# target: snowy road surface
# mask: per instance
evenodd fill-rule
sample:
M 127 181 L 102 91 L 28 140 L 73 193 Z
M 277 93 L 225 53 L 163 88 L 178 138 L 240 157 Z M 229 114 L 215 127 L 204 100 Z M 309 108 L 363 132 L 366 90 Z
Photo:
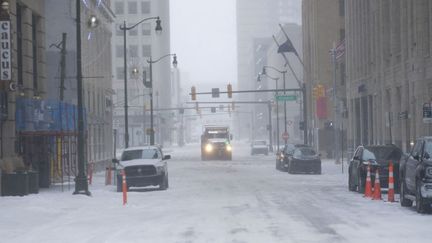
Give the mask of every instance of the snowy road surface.
M 204 242 L 255 242 L 259 243 L 286 242 L 428 242 L 432 219 L 432 215 L 418 215 L 413 208 L 401 208 L 399 203 L 389 203 L 369 200 L 356 193 L 348 192 L 346 174 L 342 174 L 340 166 L 326 159 L 323 163 L 323 175 L 292 175 L 275 170 L 275 155 L 263 156 L 250 156 L 247 145 L 234 145 L 233 161 L 199 161 L 199 145 L 190 145 L 182 149 L 175 148 L 170 151 L 173 159 L 169 161 L 169 178 L 170 188 L 166 191 L 146 189 L 135 189 L 128 193 L 128 205 L 122 206 L 122 193 L 117 193 L 114 186 L 104 186 L 104 174 L 97 174 L 90 188 L 92 196 L 72 195 L 72 191 L 62 192 L 55 188 L 41 190 L 39 194 L 22 197 L 0 197 L 0 242 L 160 242 L 164 243 L 177 242 L 199 243 Z

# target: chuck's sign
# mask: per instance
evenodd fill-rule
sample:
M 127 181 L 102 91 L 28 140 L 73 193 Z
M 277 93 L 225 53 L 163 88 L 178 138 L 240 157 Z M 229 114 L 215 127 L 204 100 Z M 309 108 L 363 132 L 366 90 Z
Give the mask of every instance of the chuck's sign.
M 12 55 L 11 48 L 11 39 L 10 35 L 11 31 L 11 23 L 8 19 L 8 21 L 0 21 L 0 80 L 8 81 L 11 80 L 11 53 Z

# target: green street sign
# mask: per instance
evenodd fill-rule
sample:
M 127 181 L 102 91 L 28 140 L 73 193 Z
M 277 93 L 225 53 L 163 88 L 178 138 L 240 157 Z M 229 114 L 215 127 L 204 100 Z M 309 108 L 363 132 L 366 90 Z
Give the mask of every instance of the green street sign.
M 297 100 L 297 96 L 295 95 L 278 95 L 277 97 L 276 95 L 276 100 L 279 101 L 295 101 Z

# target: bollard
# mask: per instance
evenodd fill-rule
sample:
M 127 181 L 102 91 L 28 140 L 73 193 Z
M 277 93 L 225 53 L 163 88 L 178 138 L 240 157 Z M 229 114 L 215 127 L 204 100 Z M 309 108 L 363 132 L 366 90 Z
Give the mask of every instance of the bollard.
M 90 186 L 92 183 L 93 173 L 93 169 L 94 163 L 91 163 L 91 161 L 88 165 L 88 182 Z
M 112 183 L 112 172 L 111 167 L 106 167 L 105 181 L 105 185 L 111 185 Z
M 123 200 L 123 204 L 124 206 L 127 202 L 127 190 L 126 177 L 125 172 L 126 171 L 122 170 L 122 184 Z

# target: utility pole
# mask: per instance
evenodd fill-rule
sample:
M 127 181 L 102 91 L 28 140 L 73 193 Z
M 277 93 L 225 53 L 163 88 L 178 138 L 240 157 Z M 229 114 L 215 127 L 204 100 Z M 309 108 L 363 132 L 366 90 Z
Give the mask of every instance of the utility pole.
M 66 47 L 67 33 L 62 33 L 61 51 L 60 72 L 60 101 L 63 101 L 64 99 L 64 94 L 65 86 L 64 86 L 66 74 Z
M 339 154 L 339 133 L 338 135 L 339 127 L 339 119 L 337 92 L 337 81 L 336 50 L 336 45 L 337 44 L 333 43 L 333 48 L 331 51 L 333 66 L 333 116 L 334 144 L 334 157 L 337 163 L 340 159 Z
M 271 152 L 275 151 L 273 149 L 272 131 L 273 133 L 272 124 L 272 112 L 271 101 L 268 101 L 268 114 L 269 124 L 268 128 L 269 132 L 269 142 L 270 152 Z

